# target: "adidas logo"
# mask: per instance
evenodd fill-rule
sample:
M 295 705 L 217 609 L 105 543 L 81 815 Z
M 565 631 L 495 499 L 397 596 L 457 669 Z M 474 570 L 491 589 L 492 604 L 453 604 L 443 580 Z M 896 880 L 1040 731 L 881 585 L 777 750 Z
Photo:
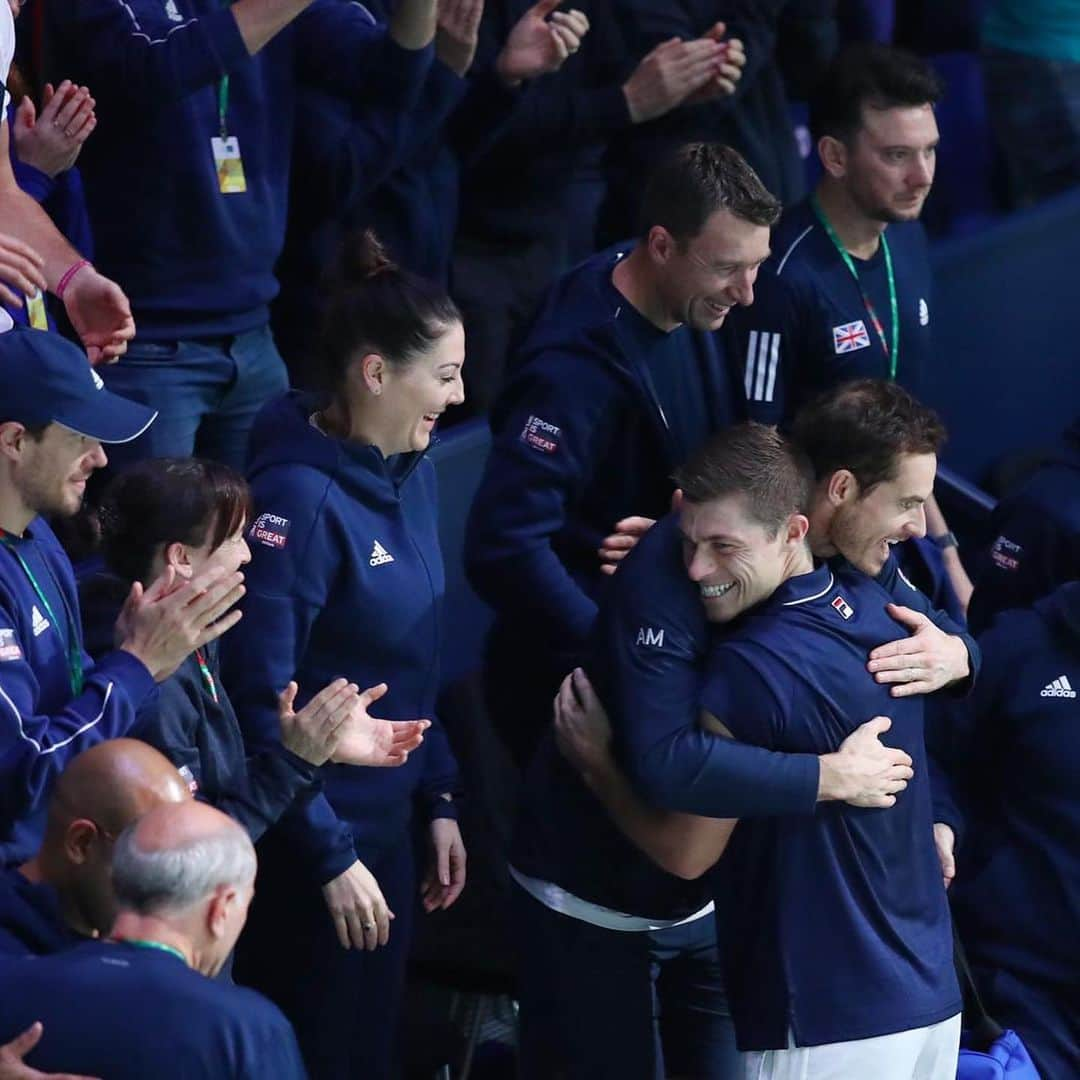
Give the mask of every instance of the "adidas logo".
M 164 9 L 167 16 L 172 22 L 183 22 L 183 17 L 176 5 L 175 0 L 167 0 Z
M 50 628 L 50 622 L 44 618 L 35 604 L 32 608 L 32 630 L 34 637 L 39 636 Z
M 1045 698 L 1054 697 L 1070 698 L 1075 699 L 1077 695 L 1076 691 L 1072 688 L 1066 675 L 1062 675 L 1054 680 L 1042 690 L 1040 696 Z
M 394 562 L 393 556 L 376 540 L 374 543 L 371 555 L 369 561 L 369 565 L 373 567 Z

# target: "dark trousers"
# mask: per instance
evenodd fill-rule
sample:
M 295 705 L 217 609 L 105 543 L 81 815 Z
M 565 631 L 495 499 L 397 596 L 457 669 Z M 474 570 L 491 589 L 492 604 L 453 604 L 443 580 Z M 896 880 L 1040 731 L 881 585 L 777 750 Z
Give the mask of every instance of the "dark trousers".
M 416 900 L 413 854 L 408 839 L 375 862 L 364 863 L 375 877 L 394 915 L 388 944 L 372 952 L 342 949 L 321 891 L 279 845 L 259 844 L 260 864 L 256 896 L 249 921 L 237 949 L 234 975 L 238 983 L 254 987 L 275 1002 L 293 1024 L 311 1080 L 385 1080 L 393 1074 L 399 1014 Z
M 467 240 L 461 243 L 452 263 L 452 294 L 462 311 L 466 335 L 468 362 L 464 370 L 466 403 L 447 416 L 458 421 L 467 417 L 487 414 L 503 386 L 509 358 L 521 343 L 547 289 L 564 268 L 563 239 L 561 235 L 522 246 L 509 243 L 499 249 L 470 245 Z
M 722 982 L 714 917 L 708 916 L 688 924 L 654 932 L 611 931 L 552 911 L 515 885 L 512 899 L 520 960 L 520 1080 L 662 1080 L 665 1076 L 691 1077 L 695 1080 L 733 1080 L 739 1073 L 734 1031 Z

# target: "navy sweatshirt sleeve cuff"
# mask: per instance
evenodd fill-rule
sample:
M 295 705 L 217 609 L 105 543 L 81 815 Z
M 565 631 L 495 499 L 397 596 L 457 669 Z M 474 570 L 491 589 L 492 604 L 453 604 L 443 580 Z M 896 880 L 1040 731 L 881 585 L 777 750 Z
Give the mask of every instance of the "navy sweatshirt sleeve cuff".
M 43 203 L 55 189 L 55 180 L 35 167 L 23 161 L 14 161 L 13 170 L 19 187 L 39 204 Z
M 449 800 L 437 796 L 428 800 L 428 818 L 429 822 L 441 819 L 448 819 L 457 821 L 459 818 L 457 802 L 454 798 Z
M 138 710 L 145 700 L 156 692 L 156 683 L 146 666 L 132 654 L 124 650 L 117 650 L 106 655 L 94 667 L 94 675 L 104 675 L 123 688 L 134 710 Z

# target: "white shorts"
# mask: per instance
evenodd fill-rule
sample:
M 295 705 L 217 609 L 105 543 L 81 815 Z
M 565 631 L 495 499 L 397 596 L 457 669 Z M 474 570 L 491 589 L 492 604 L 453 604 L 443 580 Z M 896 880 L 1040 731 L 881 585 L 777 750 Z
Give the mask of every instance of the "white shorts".
M 741 1054 L 744 1080 L 956 1080 L 961 1020 L 960 1014 L 933 1025 L 873 1038 L 798 1048 L 789 1034 L 789 1048 L 782 1050 L 752 1051 Z

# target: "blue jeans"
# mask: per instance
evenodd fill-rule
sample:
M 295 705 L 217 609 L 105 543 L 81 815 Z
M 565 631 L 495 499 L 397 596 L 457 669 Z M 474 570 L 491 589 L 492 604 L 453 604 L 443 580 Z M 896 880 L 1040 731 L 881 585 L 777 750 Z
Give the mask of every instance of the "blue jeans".
M 115 469 L 148 457 L 186 457 L 196 454 L 243 469 L 248 437 L 256 415 L 264 404 L 288 390 L 287 372 L 267 325 L 234 336 L 163 343 L 134 340 L 120 362 L 99 369 L 110 391 L 150 405 L 160 413 L 148 431 L 131 443 L 109 447 L 107 452 Z
M 520 962 L 519 993 L 521 1013 L 519 1076 L 524 1080 L 663 1080 L 664 1076 L 692 1077 L 696 1080 L 733 1080 L 741 1074 L 733 1026 L 722 981 L 714 915 L 687 924 L 653 932 L 612 931 L 551 911 L 515 884 L 512 899 Z

